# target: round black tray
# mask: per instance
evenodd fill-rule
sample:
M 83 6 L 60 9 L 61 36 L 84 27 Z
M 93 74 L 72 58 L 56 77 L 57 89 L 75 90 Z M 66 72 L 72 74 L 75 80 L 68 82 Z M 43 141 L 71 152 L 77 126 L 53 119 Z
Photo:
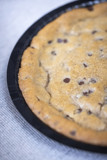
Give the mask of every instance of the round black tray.
M 22 95 L 18 85 L 18 73 L 20 65 L 21 58 L 24 50 L 29 46 L 32 39 L 38 32 L 40 29 L 63 13 L 74 8 L 87 7 L 89 6 L 89 10 L 90 9 L 92 5 L 98 3 L 106 1 L 104 0 L 94 0 L 96 1 L 91 0 L 85 1 L 87 0 L 79 0 L 81 1 L 76 1 L 63 6 L 49 13 L 43 17 L 31 26 L 22 36 L 17 43 L 13 50 L 8 64 L 7 73 L 7 82 L 9 91 L 13 102 L 19 111 L 26 120 L 34 127 L 40 131 L 47 136 L 64 144 L 81 149 L 96 152 L 103 153 L 107 153 L 107 147 L 103 147 L 84 143 L 68 138 L 58 133 L 50 128 L 36 117 L 29 108 L 26 103 Z

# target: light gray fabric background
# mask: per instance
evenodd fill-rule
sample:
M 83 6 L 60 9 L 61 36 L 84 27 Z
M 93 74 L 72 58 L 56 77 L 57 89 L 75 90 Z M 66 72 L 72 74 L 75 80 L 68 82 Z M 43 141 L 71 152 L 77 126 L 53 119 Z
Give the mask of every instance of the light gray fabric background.
M 57 160 L 107 160 L 107 155 L 94 153 L 83 151 L 66 146 L 52 140 L 46 137 L 41 133 L 35 129 L 22 117 L 13 104 L 8 92 L 6 78 L 6 73 L 9 57 L 14 46 L 17 41 L 27 28 L 38 19 L 45 14 L 55 8 L 61 5 L 71 1 L 72 0 L 52 0 L 54 1 L 48 0 L 0 0 L 0 160 Z

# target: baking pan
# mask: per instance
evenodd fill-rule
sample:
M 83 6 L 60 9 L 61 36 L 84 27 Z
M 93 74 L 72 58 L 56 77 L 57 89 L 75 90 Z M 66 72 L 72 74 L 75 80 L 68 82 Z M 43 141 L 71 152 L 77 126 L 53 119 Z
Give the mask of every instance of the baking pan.
M 69 146 L 74 147 L 81 149 L 90 151 L 95 152 L 103 153 L 107 153 L 107 147 L 105 147 L 93 145 L 86 143 L 81 142 L 65 137 L 65 136 L 58 133 L 49 127 L 36 117 L 29 108 L 26 103 L 23 97 L 19 88 L 18 81 L 18 73 L 20 66 L 21 58 L 24 50 L 29 46 L 32 39 L 38 32 L 40 30 L 46 25 L 53 20 L 63 13 L 73 9 L 76 8 L 80 8 L 87 7 L 91 10 L 91 6 L 95 4 L 100 3 L 107 1 L 107 0 L 83 0 L 79 0 L 81 1 L 76 1 L 65 5 L 58 8 L 47 14 L 40 19 L 36 22 L 24 33 L 15 46 L 11 54 L 8 65 L 7 72 L 7 82 L 10 95 L 13 102 L 18 110 L 22 115 L 33 127 L 37 129 L 45 135 L 59 142 Z

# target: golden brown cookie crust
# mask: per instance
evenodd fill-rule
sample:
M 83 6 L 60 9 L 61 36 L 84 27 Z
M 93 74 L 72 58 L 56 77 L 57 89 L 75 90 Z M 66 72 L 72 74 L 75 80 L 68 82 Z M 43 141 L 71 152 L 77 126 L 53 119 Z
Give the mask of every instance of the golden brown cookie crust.
M 18 77 L 19 79 L 19 86 L 25 99 L 25 100 L 32 111 L 36 116 L 49 126 L 58 132 L 68 137 L 84 142 L 97 145 L 107 146 L 107 3 L 103 3 L 93 6 L 91 10 L 86 8 L 82 9 L 75 9 L 63 14 L 40 30 L 39 32 L 33 39 L 30 46 L 25 50 L 22 57 L 21 66 Z

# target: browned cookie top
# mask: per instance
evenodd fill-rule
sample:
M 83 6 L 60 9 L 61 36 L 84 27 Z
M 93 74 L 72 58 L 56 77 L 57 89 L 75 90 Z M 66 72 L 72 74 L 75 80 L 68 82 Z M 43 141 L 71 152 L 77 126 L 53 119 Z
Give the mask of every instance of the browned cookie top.
M 23 95 L 28 105 L 35 114 L 43 121 L 51 127 L 57 131 L 69 137 L 73 137 L 76 139 L 94 144 L 107 145 L 107 3 L 103 3 L 89 8 L 79 9 L 75 9 L 63 14 L 58 18 L 44 27 L 33 39 L 30 46 L 25 51 L 22 58 L 21 67 L 19 73 L 19 85 Z

